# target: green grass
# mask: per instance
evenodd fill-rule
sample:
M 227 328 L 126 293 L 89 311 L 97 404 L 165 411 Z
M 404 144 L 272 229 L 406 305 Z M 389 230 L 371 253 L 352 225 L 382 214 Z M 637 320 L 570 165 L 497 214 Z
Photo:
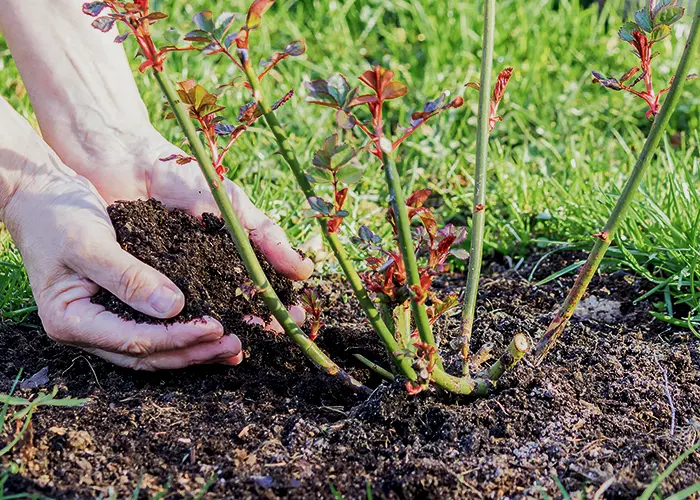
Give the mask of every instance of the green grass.
M 567 243 L 589 249 L 593 234 L 602 227 L 649 128 L 642 105 L 630 97 L 591 85 L 591 69 L 618 76 L 634 64 L 634 58 L 616 35 L 624 2 L 608 1 L 600 16 L 596 7 L 584 8 L 575 0 L 521 2 L 512 0 L 498 2 L 495 68 L 513 65 L 516 70 L 501 108 L 505 121 L 497 126 L 491 144 L 486 251 L 520 257 L 535 248 Z M 445 89 L 464 96 L 467 104 L 459 110 L 439 117 L 403 147 L 401 166 L 407 190 L 430 186 L 442 200 L 438 212 L 443 220 L 464 224 L 471 204 L 477 93 L 462 85 L 478 77 L 482 15 L 479 2 L 424 0 L 332 0 L 280 2 L 266 16 L 263 29 L 255 32 L 253 57 L 261 60 L 293 39 L 306 38 L 309 52 L 300 60 L 287 60 L 266 82 L 271 95 L 280 96 L 292 86 L 298 91 L 294 100 L 279 111 L 301 160 L 309 165 L 314 151 L 332 130 L 332 113 L 302 103 L 306 92 L 300 83 L 339 71 L 352 78 L 374 64 L 389 66 L 412 89 L 402 103 L 392 102 L 386 116 L 406 125 L 410 112 Z M 670 128 L 682 133 L 679 147 L 667 140 L 645 181 L 643 196 L 638 196 L 633 215 L 624 226 L 620 240 L 630 252 L 615 252 L 611 265 L 633 267 L 660 285 L 662 308 L 658 311 L 686 324 L 696 316 L 700 295 L 695 284 L 698 274 L 695 223 L 699 216 L 698 183 L 700 165 L 700 93 L 698 81 L 690 82 Z M 245 136 L 228 160 L 231 176 L 243 185 L 256 203 L 280 222 L 297 244 L 308 238 L 315 226 L 301 216 L 303 199 L 294 186 L 292 175 L 276 154 L 271 134 L 260 125 Z M 368 161 L 365 177 L 352 201 L 343 235 L 346 239 L 364 223 L 384 234 L 382 205 L 386 194 L 377 162 Z M 236 76 L 233 68 L 220 58 L 177 54 L 168 61 L 174 79 L 193 77 L 211 88 Z M 2 95 L 32 121 L 31 109 L 7 50 L 0 41 Z M 173 122 L 163 121 L 164 101 L 154 81 L 149 77 L 137 79 L 154 122 L 164 135 L 177 143 L 182 139 Z M 197 11 L 218 6 L 213 0 L 167 1 L 171 18 L 158 27 L 191 28 L 190 18 Z M 655 78 L 660 84 L 671 76 L 684 44 L 664 42 L 660 48 L 664 62 L 656 69 Z M 27 305 L 29 288 L 19 283 L 13 301 L 0 305 L 0 312 L 14 311 Z M 236 89 L 225 96 L 233 117 L 246 96 Z M 17 259 L 7 245 L 0 248 L 0 260 Z M 246 1 L 227 2 L 226 7 L 244 12 Z M 684 41 L 690 22 L 686 17 L 678 31 Z M 135 53 L 135 45 L 127 43 L 127 50 Z

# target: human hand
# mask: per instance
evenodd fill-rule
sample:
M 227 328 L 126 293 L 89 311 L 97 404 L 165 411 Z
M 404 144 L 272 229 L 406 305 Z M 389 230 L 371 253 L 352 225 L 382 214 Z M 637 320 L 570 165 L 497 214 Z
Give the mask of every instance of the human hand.
M 102 286 L 136 310 L 157 318 L 169 318 L 178 314 L 184 306 L 184 297 L 177 287 L 166 277 L 122 250 L 118 244 L 103 202 L 86 179 L 71 172 L 41 143 L 47 151 L 43 164 L 23 165 L 24 159 L 18 158 L 13 163 L 21 166 L 24 172 L 23 181 L 2 209 L 3 218 L 23 256 L 40 316 L 47 334 L 57 342 L 78 346 L 118 365 L 141 370 L 173 369 L 204 363 L 238 364 L 242 360 L 241 343 L 235 335 L 224 336 L 222 324 L 212 318 L 205 318 L 185 324 L 159 325 L 125 321 L 91 301 L 91 297 Z

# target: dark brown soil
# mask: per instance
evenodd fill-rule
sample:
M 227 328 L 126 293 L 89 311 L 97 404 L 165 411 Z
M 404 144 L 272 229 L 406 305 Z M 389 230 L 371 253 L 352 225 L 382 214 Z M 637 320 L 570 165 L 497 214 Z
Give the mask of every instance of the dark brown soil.
M 7 391 L 20 366 L 30 375 L 48 365 L 51 384 L 58 384 L 63 395 L 92 398 L 94 402 L 81 409 L 42 408 L 35 418 L 33 440 L 3 459 L 5 467 L 14 461 L 22 470 L 5 484 L 9 492 L 32 491 L 58 498 L 91 498 L 114 491 L 122 498 L 131 496 L 141 477 L 141 499 L 168 487 L 169 498 L 192 497 L 213 477 L 207 498 L 332 498 L 331 485 L 347 499 L 365 499 L 368 486 L 375 498 L 544 498 L 543 492 L 561 498 L 555 478 L 571 493 L 584 492 L 590 499 L 601 489 L 603 498 L 635 498 L 659 472 L 700 437 L 700 340 L 649 318 L 646 304 L 631 305 L 641 292 L 640 283 L 624 273 L 594 279 L 591 297 L 565 334 L 560 345 L 539 369 L 524 363 L 504 381 L 499 393 L 476 401 L 458 400 L 436 392 L 409 397 L 400 385 L 380 385 L 366 402 L 329 385 L 286 339 L 251 328 L 237 332 L 248 348 L 249 359 L 239 367 L 201 367 L 170 373 L 135 373 L 117 368 L 75 349 L 52 344 L 41 331 L 25 325 L 0 327 L 0 391 Z M 494 266 L 482 282 L 474 346 L 493 340 L 500 348 L 519 330 L 538 336 L 571 282 L 570 277 L 535 289 L 516 273 Z M 383 357 L 370 330 L 358 316 L 358 306 L 336 281 L 319 284 L 330 305 L 319 343 L 356 376 L 373 385 L 378 382 L 351 361 L 350 353 L 360 351 L 380 362 Z M 665 494 L 700 481 L 700 456 L 689 457 L 663 484 Z M 443 320 L 437 332 L 449 360 L 456 328 L 456 319 Z M 670 435 L 671 411 L 664 389 L 662 368 L 667 371 L 677 419 L 675 434 Z M 581 257 L 568 254 L 538 272 L 538 278 Z M 438 283 L 446 292 L 462 281 L 457 278 Z
M 177 317 L 166 320 L 157 320 L 132 309 L 106 290 L 102 290 L 92 298 L 94 302 L 128 320 L 132 319 L 138 322 L 184 322 L 207 315 L 218 318 L 227 330 L 232 331 L 239 328 L 242 317 L 247 314 L 269 317 L 262 299 L 254 296 L 249 301 L 252 283 L 221 218 L 206 213 L 199 219 L 179 210 L 168 211 L 161 202 L 151 199 L 146 201 L 118 202 L 108 207 L 108 212 L 114 226 L 119 244 L 137 258 L 168 276 L 182 291 L 186 299 L 186 306 Z M 288 305 L 297 302 L 297 295 L 290 280 L 277 273 L 259 253 L 259 259 L 273 287 L 283 302 Z

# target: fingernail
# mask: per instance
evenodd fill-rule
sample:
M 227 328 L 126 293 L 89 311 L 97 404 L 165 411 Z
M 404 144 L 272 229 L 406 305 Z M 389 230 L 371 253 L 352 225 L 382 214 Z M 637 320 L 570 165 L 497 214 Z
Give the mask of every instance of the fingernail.
M 228 358 L 234 357 L 238 354 L 232 351 L 228 350 L 224 351 L 223 351 L 215 356 L 214 360 L 224 360 Z
M 199 337 L 199 341 L 204 342 L 208 342 L 215 341 L 221 339 L 222 335 L 222 333 L 216 332 L 210 332 L 206 334 Z
M 170 312 L 179 298 L 180 294 L 174 291 L 165 285 L 161 285 L 153 291 L 149 298 L 149 304 L 157 313 L 165 314 Z

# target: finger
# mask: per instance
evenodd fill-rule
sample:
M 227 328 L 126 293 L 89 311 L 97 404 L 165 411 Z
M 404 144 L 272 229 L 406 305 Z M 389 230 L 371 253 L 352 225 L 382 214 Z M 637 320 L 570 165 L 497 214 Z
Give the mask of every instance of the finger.
M 218 363 L 232 366 L 236 366 L 243 362 L 245 356 L 243 351 L 242 350 L 239 354 L 233 357 L 224 359 L 225 360 L 217 361 Z
M 184 295 L 174 283 L 161 273 L 140 261 L 125 251 L 112 239 L 97 238 L 93 244 L 87 243 L 78 254 L 72 256 L 70 264 L 73 269 L 111 292 L 122 301 L 138 311 L 156 318 L 170 318 L 179 314 L 185 303 Z
M 312 274 L 314 266 L 311 260 L 303 257 L 291 246 L 283 230 L 254 205 L 242 189 L 227 178 L 224 182 L 236 212 L 245 228 L 249 231 L 252 240 L 275 269 L 286 277 L 296 280 L 305 280 Z M 220 213 L 204 178 L 196 164 L 178 165 L 173 161 L 157 165 L 152 179 L 150 194 L 172 208 L 179 208 L 197 216 L 204 212 Z M 175 174 L 177 181 L 172 181 Z
M 273 267 L 280 273 L 290 279 L 297 280 L 307 280 L 311 275 L 315 265 L 310 259 L 303 257 L 291 245 L 283 229 L 272 221 L 260 210 L 252 204 L 241 188 L 232 182 L 227 182 L 226 186 L 243 225 L 249 232 L 251 239 Z
M 86 348 L 86 350 L 114 364 L 131 369 L 148 371 L 181 369 L 190 366 L 213 363 L 236 364 L 242 361 L 240 340 L 234 335 L 229 335 L 216 341 L 203 343 L 184 349 L 155 353 L 145 357 L 137 357 L 125 355 L 93 348 Z
M 137 323 L 133 321 L 124 321 L 100 305 L 91 302 L 90 297 L 92 291 L 86 286 L 82 292 L 79 285 L 68 289 L 47 307 L 40 307 L 40 314 L 48 335 L 58 342 L 86 347 L 92 347 L 111 352 L 143 357 L 157 352 L 183 349 L 201 343 L 219 340 L 223 335 L 223 325 L 213 318 L 207 317 L 189 322 L 166 325 Z

